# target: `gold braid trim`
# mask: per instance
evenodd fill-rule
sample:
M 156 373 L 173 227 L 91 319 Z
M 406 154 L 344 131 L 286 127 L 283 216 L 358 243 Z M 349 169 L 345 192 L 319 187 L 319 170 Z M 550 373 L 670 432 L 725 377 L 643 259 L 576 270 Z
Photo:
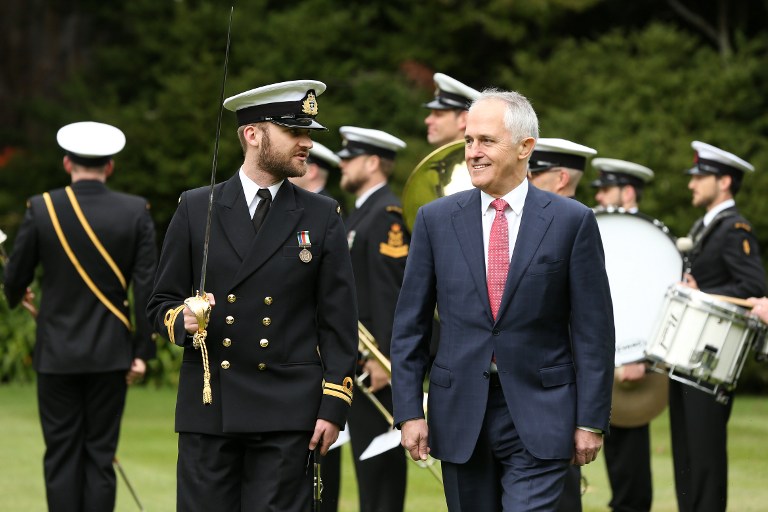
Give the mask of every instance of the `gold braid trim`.
M 195 334 L 193 344 L 197 343 L 195 348 L 199 348 L 201 351 L 204 372 L 203 379 L 203 402 L 206 406 L 212 403 L 212 392 L 210 382 L 210 368 L 207 347 L 205 343 L 205 339 L 208 332 L 204 330 Z
M 323 394 L 336 397 L 345 401 L 351 406 L 353 395 L 353 382 L 350 377 L 346 377 L 343 381 L 342 385 L 339 385 L 328 382 L 324 382 L 323 387 Z
M 175 337 L 174 328 L 177 317 L 183 310 L 186 306 L 183 304 L 167 311 L 164 318 L 164 325 L 166 326 L 169 340 L 175 344 Z
M 72 250 L 63 232 L 56 213 L 49 192 L 44 192 L 43 197 L 55 231 L 64 251 L 79 274 L 87 286 L 109 311 L 113 313 L 126 327 L 130 332 L 131 328 L 130 320 L 107 298 L 90 278 Z
M 323 394 L 326 395 L 332 396 L 343 400 L 349 405 L 351 405 L 352 401 L 351 397 L 343 393 L 341 393 L 327 388 L 323 390 Z
M 124 289 L 127 289 L 126 279 L 114 261 L 99 240 L 84 215 L 73 191 L 71 187 L 67 186 L 65 190 L 69 198 L 74 211 L 90 239 L 103 258 L 113 271 Z

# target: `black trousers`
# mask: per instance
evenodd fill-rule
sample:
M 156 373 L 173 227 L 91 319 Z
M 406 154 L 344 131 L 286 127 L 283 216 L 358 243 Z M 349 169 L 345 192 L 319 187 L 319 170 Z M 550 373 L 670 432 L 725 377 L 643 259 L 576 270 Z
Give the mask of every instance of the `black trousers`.
M 669 405 L 673 460 L 678 507 L 680 512 L 722 512 L 726 510 L 728 475 L 727 438 L 727 426 L 733 403 L 733 396 L 731 395 L 726 406 L 716 401 L 714 396 L 685 384 L 672 380 L 670 384 Z
M 180 432 L 178 442 L 177 483 L 177 512 L 212 512 L 260 511 L 305 512 L 312 508 L 313 471 L 308 447 L 312 432 L 273 432 L 269 433 L 217 436 L 205 434 Z
M 41 424 L 46 447 L 44 458 L 44 470 L 48 508 L 52 512 L 109 511 L 114 510 L 116 493 L 116 478 L 113 466 L 126 394 L 125 370 L 115 372 L 71 375 L 39 373 L 37 377 L 38 400 Z
M 338 501 L 340 492 L 341 468 L 341 447 L 328 452 L 322 459 L 321 464 L 321 476 L 323 484 L 322 497 L 322 503 L 319 509 L 323 512 L 336 512 L 338 509 Z
M 627 428 L 611 426 L 610 432 L 604 439 L 604 452 L 607 470 L 612 492 L 612 497 L 609 505 L 614 512 L 648 512 L 651 508 L 653 491 L 652 484 L 649 424 L 637 427 Z
M 401 512 L 404 506 L 407 477 L 407 463 L 405 451 L 399 445 L 389 451 L 363 461 L 358 459 L 376 436 L 389 431 L 389 424 L 362 391 L 358 390 L 352 404 L 348 419 L 351 441 L 359 492 L 360 512 Z M 392 413 L 392 401 L 391 388 L 387 387 L 374 394 L 388 410 Z

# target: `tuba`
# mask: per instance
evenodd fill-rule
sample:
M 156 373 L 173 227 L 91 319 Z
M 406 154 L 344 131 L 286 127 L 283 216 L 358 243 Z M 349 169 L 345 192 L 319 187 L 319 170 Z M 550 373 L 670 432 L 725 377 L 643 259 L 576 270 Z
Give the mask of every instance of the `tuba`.
M 402 196 L 404 222 L 408 228 L 412 231 L 418 208 L 436 199 L 461 191 L 473 188 L 464 155 L 464 141 L 451 142 L 435 150 L 428 155 L 414 168 L 404 186 Z

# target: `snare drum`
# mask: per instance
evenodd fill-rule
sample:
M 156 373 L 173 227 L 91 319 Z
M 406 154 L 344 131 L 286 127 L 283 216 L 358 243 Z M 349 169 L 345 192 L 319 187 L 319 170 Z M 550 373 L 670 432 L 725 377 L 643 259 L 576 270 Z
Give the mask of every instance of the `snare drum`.
M 748 314 L 748 310 L 731 303 L 720 300 L 703 292 L 675 284 L 667 290 L 662 312 L 646 351 L 647 358 L 657 363 L 657 370 L 668 372 L 671 378 L 715 395 L 722 389 L 731 390 L 735 387 L 750 348 L 755 341 L 764 337 L 766 333 L 766 326 Z
M 670 285 L 679 281 L 682 273 L 683 260 L 668 229 L 659 221 L 641 214 L 631 214 L 622 209 L 595 209 L 596 218 L 604 248 L 606 269 L 612 297 L 616 340 L 615 365 L 619 366 L 644 359 L 645 350 L 667 290 Z

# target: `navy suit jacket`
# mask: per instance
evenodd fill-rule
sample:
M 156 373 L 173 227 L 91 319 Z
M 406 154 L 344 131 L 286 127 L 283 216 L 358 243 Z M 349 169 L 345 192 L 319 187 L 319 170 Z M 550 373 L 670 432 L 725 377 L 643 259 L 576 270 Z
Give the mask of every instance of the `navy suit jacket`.
M 614 333 L 612 305 L 599 230 L 592 211 L 578 202 L 529 187 L 497 321 L 493 321 L 487 292 L 480 191 L 475 189 L 448 196 L 421 207 L 416 217 L 404 281 L 397 305 L 391 351 L 395 423 L 423 417 L 422 384 L 429 360 L 430 326 L 436 305 L 440 316 L 440 343 L 430 374 L 428 409 L 429 441 L 432 456 L 453 463 L 466 463 L 475 448 L 484 418 L 489 388 L 488 369 L 494 353 L 504 394 L 522 442 L 530 453 L 540 459 L 567 459 L 573 455 L 575 425 L 609 430 L 614 350 Z

